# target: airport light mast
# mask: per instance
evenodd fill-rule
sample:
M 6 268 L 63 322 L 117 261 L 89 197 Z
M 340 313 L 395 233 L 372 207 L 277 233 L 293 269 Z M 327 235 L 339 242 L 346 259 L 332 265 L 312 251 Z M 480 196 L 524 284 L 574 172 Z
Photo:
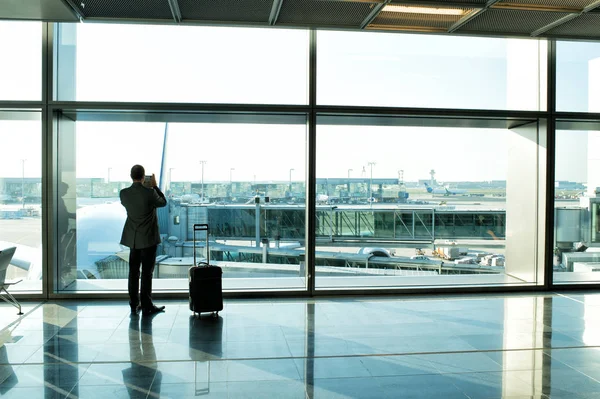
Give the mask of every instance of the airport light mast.
M 22 171 L 21 188 L 22 206 L 23 210 L 25 207 L 25 202 L 24 187 L 25 169 L 25 165 L 26 159 L 21 159 L 22 165 Z
M 232 177 L 232 172 L 236 169 L 234 168 L 230 168 L 229 174 L 230 180 L 229 184 L 230 190 L 230 196 L 234 195 L 233 194 L 233 190 Z
M 289 190 L 290 196 L 291 198 L 292 190 L 292 171 L 296 170 L 294 168 L 290 168 L 289 173 Z
M 172 179 L 172 170 L 176 168 L 171 167 L 173 168 L 169 168 L 168 183 L 168 189 L 172 194 L 172 189 L 171 185 Z
M 369 188 L 368 193 L 369 191 L 368 201 L 372 203 L 371 201 L 372 195 L 372 188 L 373 170 L 373 166 L 376 165 L 376 162 L 368 162 L 368 164 L 370 167 L 370 179 Z
M 350 172 L 354 171 L 352 170 L 354 169 L 348 169 L 347 172 L 348 180 L 347 184 L 348 196 L 350 196 Z
M 199 162 L 201 165 L 201 200 L 204 200 L 204 165 L 208 162 L 204 160 L 200 160 Z

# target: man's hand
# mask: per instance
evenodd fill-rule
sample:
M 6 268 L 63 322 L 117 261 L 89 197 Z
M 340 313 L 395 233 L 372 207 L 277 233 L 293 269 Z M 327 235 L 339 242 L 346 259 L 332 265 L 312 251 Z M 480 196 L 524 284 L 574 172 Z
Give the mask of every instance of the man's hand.
M 150 184 L 152 188 L 157 187 L 157 184 L 155 175 L 153 172 L 150 182 Z

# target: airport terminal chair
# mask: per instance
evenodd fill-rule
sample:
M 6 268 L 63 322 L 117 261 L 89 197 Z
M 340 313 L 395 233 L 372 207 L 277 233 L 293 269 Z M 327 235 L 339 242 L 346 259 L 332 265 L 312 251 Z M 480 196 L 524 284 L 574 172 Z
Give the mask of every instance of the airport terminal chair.
M 16 247 L 12 247 L 0 251 L 0 299 L 1 299 L 18 308 L 18 315 L 22 315 L 21 306 L 20 304 L 7 290 L 9 286 L 14 285 L 18 283 L 23 280 L 13 281 L 6 281 L 6 272 L 16 249 Z

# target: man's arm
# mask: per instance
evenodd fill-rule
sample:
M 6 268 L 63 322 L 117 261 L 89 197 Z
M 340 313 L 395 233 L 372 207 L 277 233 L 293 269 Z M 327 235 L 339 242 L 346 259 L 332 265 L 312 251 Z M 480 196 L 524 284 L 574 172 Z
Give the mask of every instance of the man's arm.
M 166 206 L 167 205 L 167 201 L 165 196 L 157 185 L 153 187 L 154 195 L 154 204 L 157 208 Z
M 164 195 L 158 186 L 156 179 L 155 174 L 153 174 L 152 173 L 150 182 L 154 192 L 154 199 L 153 197 L 154 206 L 158 208 L 166 206 L 167 202 L 165 197 Z

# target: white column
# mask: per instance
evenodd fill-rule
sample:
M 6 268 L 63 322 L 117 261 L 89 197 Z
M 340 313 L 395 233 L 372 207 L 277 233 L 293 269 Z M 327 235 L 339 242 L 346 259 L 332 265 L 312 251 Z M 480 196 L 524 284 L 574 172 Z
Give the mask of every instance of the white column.
M 507 109 L 512 110 L 545 110 L 546 106 L 545 102 L 547 87 L 545 71 L 546 60 L 545 57 L 547 45 L 545 41 L 514 39 L 507 39 L 507 56 L 506 60 L 507 64 Z
M 600 186 L 600 132 L 596 131 L 588 131 L 588 163 L 587 167 L 588 177 L 588 183 L 587 192 L 589 196 L 594 197 L 596 188 Z M 593 112 L 600 112 L 600 57 L 589 61 L 588 68 L 588 111 Z

